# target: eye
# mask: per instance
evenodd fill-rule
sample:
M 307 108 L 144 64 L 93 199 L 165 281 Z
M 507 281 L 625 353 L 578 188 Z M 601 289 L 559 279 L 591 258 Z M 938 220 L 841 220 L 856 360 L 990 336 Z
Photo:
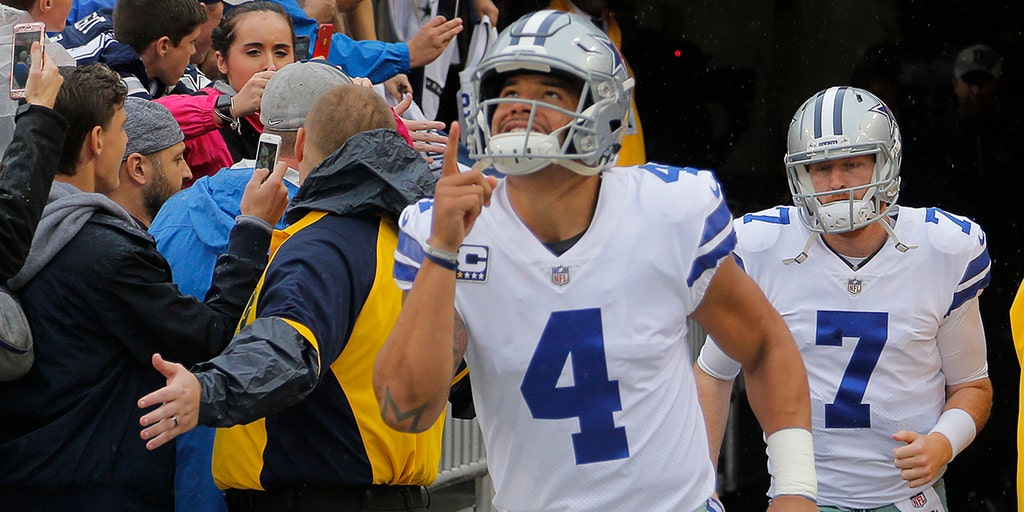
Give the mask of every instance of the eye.
M 262 51 L 258 49 L 253 48 L 253 49 L 246 50 L 245 55 L 252 57 L 257 57 L 261 55 Z
M 514 90 L 508 89 L 510 90 L 505 90 L 501 93 L 500 97 L 505 98 L 511 98 L 518 97 L 518 92 Z
M 285 58 L 291 55 L 291 52 L 288 50 L 279 50 L 275 51 L 275 56 L 279 58 Z

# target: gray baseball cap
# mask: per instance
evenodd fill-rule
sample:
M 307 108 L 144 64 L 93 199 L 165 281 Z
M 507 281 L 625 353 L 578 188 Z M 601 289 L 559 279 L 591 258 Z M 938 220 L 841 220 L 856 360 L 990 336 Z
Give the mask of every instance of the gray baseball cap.
M 352 84 L 352 80 L 337 67 L 323 60 L 310 60 L 287 65 L 274 73 L 264 90 L 261 102 L 260 120 L 266 129 L 277 131 L 296 131 L 303 126 L 310 109 L 315 101 L 323 92 L 340 85 Z

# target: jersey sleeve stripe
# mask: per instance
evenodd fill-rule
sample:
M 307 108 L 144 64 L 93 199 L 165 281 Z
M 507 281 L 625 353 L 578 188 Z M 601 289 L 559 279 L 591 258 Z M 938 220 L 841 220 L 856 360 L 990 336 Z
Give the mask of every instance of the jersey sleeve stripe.
M 701 247 L 721 233 L 724 228 L 732 223 L 732 215 L 724 201 L 720 201 L 716 208 L 706 219 L 700 243 Z
M 418 272 L 418 267 L 400 262 L 396 261 L 393 268 L 393 275 L 395 280 L 399 282 L 400 288 L 406 289 L 407 287 L 400 286 L 404 283 L 408 283 L 410 287 Z
M 421 262 L 425 255 L 423 248 L 418 241 L 404 231 L 400 231 L 397 249 L 398 253 L 413 262 Z
M 708 270 L 717 266 L 723 258 L 728 257 L 735 247 L 736 243 L 736 237 L 735 232 L 731 230 L 731 223 L 726 223 L 730 228 L 727 235 L 710 251 L 696 258 L 687 279 L 687 285 L 691 286 Z
M 990 258 L 987 250 L 985 250 L 973 260 L 969 263 L 962 279 L 959 284 L 962 285 L 976 277 L 976 276 L 990 267 Z
M 947 316 L 966 302 L 981 293 L 981 290 L 989 284 L 991 275 L 990 271 L 986 271 L 983 277 L 970 286 L 955 293 L 953 297 L 952 303 L 946 313 Z

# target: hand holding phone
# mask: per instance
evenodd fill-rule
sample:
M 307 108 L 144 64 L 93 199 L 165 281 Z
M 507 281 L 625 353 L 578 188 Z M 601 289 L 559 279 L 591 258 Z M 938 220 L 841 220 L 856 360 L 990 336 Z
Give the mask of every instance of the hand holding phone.
M 41 63 L 31 67 L 25 90 L 25 101 L 30 104 L 53 108 L 64 80 L 57 65 L 52 57 L 44 53 L 43 44 L 33 43 L 30 55 L 33 62 Z
M 327 59 L 330 51 L 332 37 L 335 31 L 333 24 L 326 23 L 320 25 L 318 31 L 312 58 L 318 58 Z
M 255 169 L 267 169 L 273 171 L 278 160 L 281 137 L 277 135 L 264 133 L 259 137 L 255 159 Z
M 45 24 L 41 22 L 29 23 L 16 24 L 13 29 L 13 39 L 10 75 L 10 99 L 25 99 L 25 92 L 30 70 L 34 63 L 38 69 L 41 69 L 41 62 L 36 62 L 40 59 L 33 59 L 32 54 L 33 43 L 39 43 L 41 49 L 45 36 Z

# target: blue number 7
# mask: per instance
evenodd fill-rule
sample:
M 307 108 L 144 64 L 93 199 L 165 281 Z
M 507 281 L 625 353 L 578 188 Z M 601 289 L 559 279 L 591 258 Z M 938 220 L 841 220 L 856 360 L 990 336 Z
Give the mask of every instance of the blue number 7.
M 842 346 L 844 337 L 855 337 L 859 339 L 843 376 L 834 403 L 825 405 L 825 428 L 870 428 L 870 404 L 861 403 L 869 380 L 887 340 L 888 312 L 818 311 L 815 344 L 827 346 Z
M 537 419 L 558 419 L 579 418 L 580 432 L 572 434 L 576 464 L 582 464 L 628 458 L 629 451 L 625 428 L 615 426 L 613 412 L 622 410 L 618 382 L 609 380 L 605 353 L 600 308 L 552 312 L 530 362 L 521 385 L 521 391 L 532 416 Z M 567 359 L 571 360 L 573 386 L 558 387 L 557 383 Z

